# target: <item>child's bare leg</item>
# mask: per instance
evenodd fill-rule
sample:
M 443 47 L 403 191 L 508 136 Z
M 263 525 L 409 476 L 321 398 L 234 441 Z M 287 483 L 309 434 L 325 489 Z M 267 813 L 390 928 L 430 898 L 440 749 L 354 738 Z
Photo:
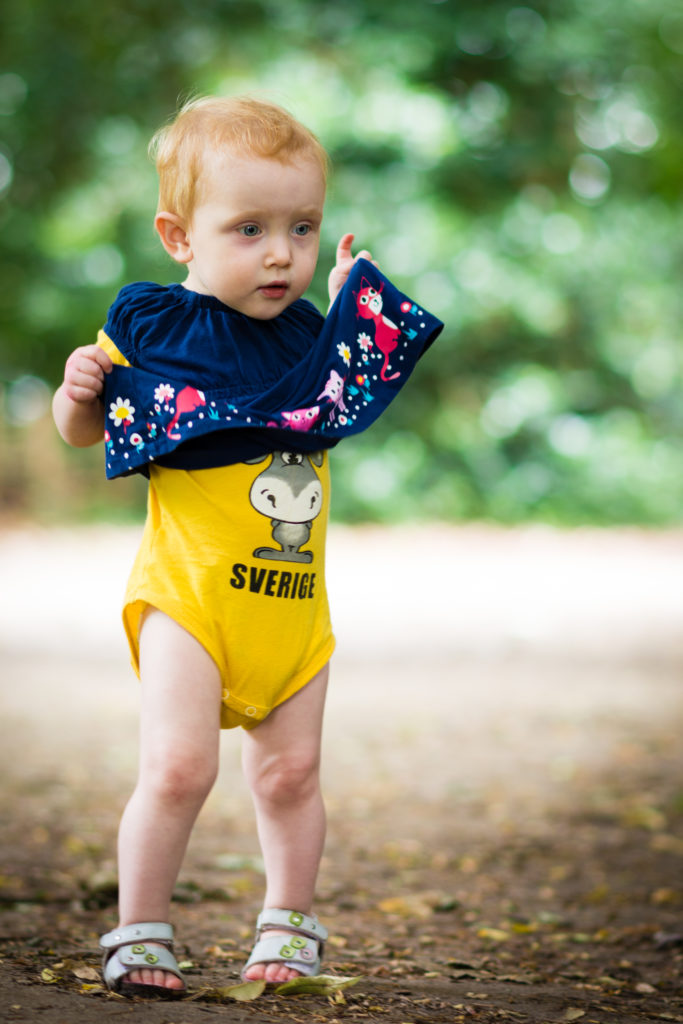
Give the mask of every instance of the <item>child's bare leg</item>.
M 169 922 L 171 896 L 195 819 L 215 780 L 218 764 L 221 688 L 218 670 L 205 649 L 177 623 L 154 608 L 145 616 L 140 639 L 140 660 L 142 691 L 139 779 L 122 818 L 119 835 L 119 899 L 120 925 L 151 921 Z M 182 988 L 181 980 L 164 971 L 146 969 L 129 974 L 129 982 Z
M 254 800 L 258 831 L 265 864 L 267 886 L 264 907 L 296 910 L 306 914 L 311 912 L 318 870 L 324 844 L 326 821 L 319 779 L 320 753 L 323 715 L 329 668 L 325 666 L 303 689 L 277 708 L 254 730 L 245 733 L 243 752 L 244 771 Z M 277 963 L 252 965 L 246 976 L 251 980 L 264 979 L 269 982 L 283 982 L 298 976 L 298 972 Z

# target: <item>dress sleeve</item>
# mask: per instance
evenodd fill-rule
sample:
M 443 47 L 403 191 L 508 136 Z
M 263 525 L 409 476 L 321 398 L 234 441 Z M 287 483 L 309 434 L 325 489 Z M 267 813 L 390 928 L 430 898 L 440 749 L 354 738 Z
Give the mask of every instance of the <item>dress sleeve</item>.
M 129 365 L 136 365 L 138 352 L 139 339 L 146 336 L 158 321 L 160 314 L 167 306 L 167 289 L 153 282 L 143 281 L 124 286 L 119 292 L 109 310 L 103 330 L 106 335 L 129 362 Z

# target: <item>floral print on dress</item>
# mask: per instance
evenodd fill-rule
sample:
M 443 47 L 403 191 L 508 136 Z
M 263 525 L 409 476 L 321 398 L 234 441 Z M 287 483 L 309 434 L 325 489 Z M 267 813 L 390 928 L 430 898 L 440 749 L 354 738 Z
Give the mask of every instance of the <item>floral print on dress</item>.
M 154 391 L 155 402 L 161 405 L 166 405 L 175 397 L 175 389 L 170 384 L 160 383 Z
M 109 419 L 113 421 L 117 425 L 122 425 L 126 427 L 134 422 L 134 418 L 135 408 L 132 404 L 129 398 L 123 398 L 119 396 L 115 402 L 110 403 Z
M 346 366 L 349 366 L 352 357 L 352 353 L 350 348 L 347 343 L 341 343 L 337 346 L 337 350 L 339 354 Z
M 237 381 L 233 392 L 199 388 L 170 376 L 163 379 L 136 366 L 115 366 L 107 381 L 107 394 L 117 396 L 110 400 L 106 448 L 107 475 L 113 478 L 143 467 L 187 442 L 210 432 L 232 428 L 254 428 L 312 436 L 324 448 L 369 426 L 393 399 L 411 373 L 420 355 L 441 330 L 442 323 L 397 291 L 376 269 L 367 264 L 353 272 L 338 299 L 343 301 L 312 343 L 311 356 L 284 373 L 278 382 L 260 393 L 251 380 Z M 226 451 L 230 451 L 230 437 L 226 434 Z M 127 432 L 135 422 L 135 433 Z

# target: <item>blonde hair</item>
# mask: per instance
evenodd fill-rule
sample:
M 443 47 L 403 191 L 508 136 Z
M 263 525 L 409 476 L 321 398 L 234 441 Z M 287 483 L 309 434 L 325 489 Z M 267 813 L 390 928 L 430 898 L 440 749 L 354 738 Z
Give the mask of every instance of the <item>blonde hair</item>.
M 156 163 L 159 179 L 159 199 L 158 210 L 171 212 L 187 220 L 191 218 L 200 190 L 199 184 L 206 152 L 228 147 L 238 156 L 254 156 L 279 160 L 287 164 L 298 157 L 310 158 L 317 162 L 326 183 L 329 158 L 317 137 L 283 108 L 271 103 L 243 96 L 229 98 L 205 97 L 193 99 L 183 105 L 171 123 L 160 129 L 151 140 L 149 150 Z

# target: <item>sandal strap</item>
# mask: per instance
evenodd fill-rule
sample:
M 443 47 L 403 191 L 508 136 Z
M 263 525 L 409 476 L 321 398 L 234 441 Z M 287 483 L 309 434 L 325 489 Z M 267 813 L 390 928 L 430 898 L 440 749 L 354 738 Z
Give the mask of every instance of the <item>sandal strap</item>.
M 182 981 L 185 987 L 185 981 L 173 952 L 174 927 L 164 922 L 143 922 L 121 927 L 101 936 L 100 945 L 104 951 L 103 960 L 103 971 L 105 983 L 110 990 L 120 991 L 130 973 L 142 969 L 157 969 L 174 975 Z M 157 991 L 156 985 L 140 986 L 141 991 Z M 171 990 L 175 995 L 186 992 L 186 987 L 182 990 Z M 146 943 L 156 944 L 148 947 Z
M 328 931 L 318 920 L 314 915 L 309 916 L 296 911 L 277 908 L 266 908 L 259 915 L 257 921 L 257 937 L 264 931 L 274 928 L 283 929 L 291 932 L 296 935 L 302 935 L 318 941 L 322 945 L 328 937 Z
M 100 937 L 100 945 L 103 949 L 112 951 L 130 943 L 138 944 L 147 941 L 160 943 L 172 946 L 174 934 L 172 925 L 162 922 L 145 922 L 123 926 L 105 934 Z
M 281 963 L 297 971 L 303 976 L 314 976 L 318 974 L 321 962 L 319 940 L 308 938 L 302 935 L 292 934 L 291 938 L 283 935 L 267 936 L 257 941 L 247 962 L 242 971 L 243 978 L 247 969 L 257 963 Z
M 319 973 L 325 941 L 328 937 L 328 930 L 314 917 L 296 911 L 278 908 L 266 908 L 257 917 L 256 942 L 249 958 L 242 971 L 242 977 L 250 966 L 257 963 L 282 963 L 297 971 L 303 976 L 314 976 Z M 268 931 L 273 929 L 290 934 L 268 935 Z
M 184 979 L 174 955 L 168 948 L 161 946 L 150 947 L 142 943 L 132 943 L 117 948 L 109 953 L 104 965 L 104 976 L 107 987 L 116 990 L 120 981 L 135 970 L 146 969 L 158 969 L 176 976 L 184 982 Z

